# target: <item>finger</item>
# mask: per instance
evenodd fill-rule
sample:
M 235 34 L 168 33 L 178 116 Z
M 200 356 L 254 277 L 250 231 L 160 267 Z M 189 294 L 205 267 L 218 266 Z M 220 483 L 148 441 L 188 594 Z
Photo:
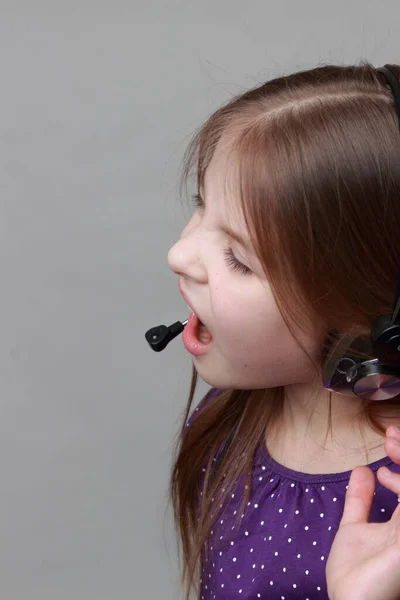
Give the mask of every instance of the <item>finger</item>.
M 400 474 L 393 472 L 386 467 L 380 467 L 377 472 L 377 477 L 379 482 L 385 487 L 399 496 L 400 494 Z
M 389 426 L 386 431 L 385 446 L 385 450 L 387 454 L 395 463 L 400 464 L 400 431 L 394 426 Z
M 351 474 L 345 499 L 345 504 L 340 526 L 350 523 L 368 522 L 370 514 L 375 486 L 375 481 L 373 473 L 367 466 L 360 466 L 353 469 Z

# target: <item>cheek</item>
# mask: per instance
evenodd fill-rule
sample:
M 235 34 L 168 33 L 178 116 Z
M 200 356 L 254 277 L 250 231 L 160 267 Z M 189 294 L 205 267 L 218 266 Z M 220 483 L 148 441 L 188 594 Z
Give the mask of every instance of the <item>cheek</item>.
M 256 282 L 252 284 L 244 281 L 240 289 L 236 280 L 234 287 L 229 282 L 220 280 L 218 287 L 213 290 L 212 299 L 213 312 L 216 322 L 216 330 L 219 335 L 219 344 L 233 354 L 253 353 L 258 352 L 261 345 L 270 344 L 276 345 L 278 341 L 282 339 L 282 332 L 288 330 L 278 310 L 271 293 L 260 284 Z
M 298 346 L 281 315 L 271 292 L 259 283 L 249 285 L 245 281 L 241 287 L 235 282 L 234 286 L 230 285 L 229 279 L 224 282 L 220 278 L 218 287 L 212 297 L 213 314 L 215 319 L 216 345 L 219 353 L 235 372 L 245 367 L 253 374 L 263 372 L 267 368 L 273 372 L 277 370 L 282 371 L 283 364 L 287 366 L 290 371 L 297 364 L 302 374 L 309 365 L 309 359 Z M 315 350 L 310 346 L 311 340 L 305 340 L 303 336 L 299 335 L 300 340 L 313 355 Z M 290 378 L 290 374 L 283 373 L 284 376 Z

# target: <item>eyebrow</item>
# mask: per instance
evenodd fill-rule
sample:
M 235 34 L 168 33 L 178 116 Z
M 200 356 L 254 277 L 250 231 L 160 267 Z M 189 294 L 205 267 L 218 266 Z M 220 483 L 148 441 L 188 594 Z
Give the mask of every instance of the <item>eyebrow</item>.
M 225 225 L 221 225 L 220 227 L 221 231 L 227 235 L 241 245 L 248 251 L 251 252 L 250 242 L 243 239 L 241 235 L 240 235 L 229 227 Z M 204 195 L 203 194 L 204 189 L 201 189 L 198 195 L 199 195 L 205 207 Z

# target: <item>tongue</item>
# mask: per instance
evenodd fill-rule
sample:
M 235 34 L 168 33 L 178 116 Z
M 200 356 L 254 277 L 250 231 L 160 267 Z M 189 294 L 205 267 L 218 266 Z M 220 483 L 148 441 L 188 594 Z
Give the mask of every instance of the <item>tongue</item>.
M 206 327 L 200 322 L 199 324 L 198 337 L 200 342 L 204 344 L 208 344 L 212 341 L 212 337 L 210 333 Z

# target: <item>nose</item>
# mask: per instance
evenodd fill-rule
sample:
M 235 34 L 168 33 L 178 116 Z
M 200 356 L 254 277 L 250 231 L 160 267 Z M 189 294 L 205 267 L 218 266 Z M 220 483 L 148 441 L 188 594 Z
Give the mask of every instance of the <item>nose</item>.
M 207 283 L 207 273 L 203 259 L 201 250 L 202 242 L 199 235 L 195 232 L 191 232 L 181 237 L 170 249 L 168 253 L 168 265 L 175 273 L 189 279 L 192 279 L 200 283 Z

